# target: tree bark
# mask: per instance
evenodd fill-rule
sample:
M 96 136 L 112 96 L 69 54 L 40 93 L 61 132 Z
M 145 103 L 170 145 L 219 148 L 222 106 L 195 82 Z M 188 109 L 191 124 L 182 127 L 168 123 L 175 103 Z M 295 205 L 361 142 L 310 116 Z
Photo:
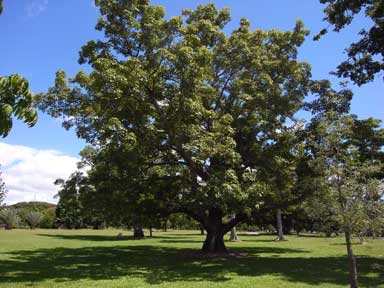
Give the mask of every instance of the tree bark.
M 204 222 L 207 233 L 207 235 L 202 248 L 202 251 L 206 253 L 226 253 L 227 251 L 224 242 L 224 235 L 227 231 L 224 230 L 224 226 L 222 222 L 222 213 L 220 209 L 216 208 L 212 208 L 209 210 L 209 214 L 206 218 Z
M 202 250 L 203 252 L 210 253 L 227 253 L 227 250 L 224 243 L 224 236 L 221 232 L 217 231 L 208 231 L 207 234 L 206 239 L 203 245 Z
M 355 257 L 353 253 L 351 239 L 351 228 L 349 220 L 347 214 L 346 201 L 343 196 L 342 189 L 341 177 L 338 172 L 337 174 L 336 172 L 337 179 L 336 177 L 337 182 L 338 198 L 339 204 L 343 214 L 344 230 L 344 232 L 346 243 L 348 257 L 349 271 L 349 279 L 350 287 L 353 288 L 358 288 L 357 272 L 356 261 Z
M 142 227 L 143 226 L 139 223 L 135 223 L 133 227 L 134 231 L 132 232 L 134 232 L 133 237 L 136 239 L 140 239 L 144 237 L 144 233 Z
M 350 231 L 349 227 L 345 227 L 345 236 L 347 249 L 349 266 L 349 277 L 350 287 L 353 288 L 358 288 L 357 272 L 356 261 L 355 257 L 353 253 L 351 240 Z
M 277 227 L 277 236 L 276 241 L 283 241 L 285 240 L 283 231 L 283 227 L 281 214 L 281 209 L 277 209 L 276 215 Z
M 164 222 L 163 231 L 166 232 L 167 232 L 167 229 L 168 219 L 165 219 Z

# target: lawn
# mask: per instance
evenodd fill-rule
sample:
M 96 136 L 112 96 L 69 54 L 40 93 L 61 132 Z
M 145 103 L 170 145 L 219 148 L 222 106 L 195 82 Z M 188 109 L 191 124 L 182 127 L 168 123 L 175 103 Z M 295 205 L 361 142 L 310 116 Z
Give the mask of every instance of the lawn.
M 0 287 L 200 287 L 336 287 L 345 287 L 347 283 L 347 262 L 342 238 L 321 238 L 311 234 L 304 237 L 290 236 L 286 242 L 273 242 L 274 236 L 268 235 L 248 236 L 240 234 L 241 242 L 227 243 L 227 247 L 237 256 L 207 258 L 191 251 L 198 250 L 201 246 L 203 238 L 197 231 L 183 231 L 155 232 L 153 238 L 134 240 L 129 238 L 119 239 L 115 237 L 121 231 L 115 230 L 96 231 L 92 230 L 20 230 L 4 231 L 0 232 Z M 384 240 L 370 240 L 365 245 L 354 245 L 358 260 L 359 279 L 362 287 L 384 287 Z M 124 231 L 125 236 L 131 233 Z

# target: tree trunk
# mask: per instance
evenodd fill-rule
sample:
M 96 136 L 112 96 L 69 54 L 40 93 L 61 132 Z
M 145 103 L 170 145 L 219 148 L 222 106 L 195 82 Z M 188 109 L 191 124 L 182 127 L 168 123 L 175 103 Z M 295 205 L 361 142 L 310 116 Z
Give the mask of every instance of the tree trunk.
M 144 237 L 144 233 L 142 227 L 143 226 L 139 223 L 135 223 L 137 224 L 134 224 L 133 229 L 134 227 L 134 232 L 133 237 L 136 239 L 140 239 Z
M 207 234 L 205 241 L 201 250 L 206 253 L 226 253 L 227 251 L 224 242 L 224 236 L 225 232 L 224 230 L 224 226 L 222 222 L 222 214 L 221 210 L 216 208 L 210 209 L 208 217 L 205 220 L 205 226 Z
M 348 212 L 346 206 L 347 206 L 343 196 L 342 190 L 341 177 L 338 173 L 336 173 L 337 179 L 336 177 L 337 182 L 338 196 L 339 204 L 343 214 L 344 230 L 345 237 L 347 249 L 349 269 L 349 279 L 350 287 L 353 288 L 358 288 L 357 272 L 356 261 L 355 257 L 353 253 L 351 239 L 351 228 L 347 213 Z
M 165 219 L 163 229 L 164 232 L 167 232 L 167 227 L 168 221 L 169 220 Z
M 277 209 L 276 215 L 277 225 L 277 236 L 276 241 L 283 241 L 285 240 L 283 231 L 283 227 L 281 214 L 281 209 Z
M 205 230 L 203 225 L 200 223 L 199 226 L 199 228 L 202 236 L 203 235 L 205 234 Z
M 153 231 L 152 226 L 149 227 L 150 237 L 153 237 Z
M 237 234 L 236 227 L 235 225 L 231 230 L 230 237 L 229 241 L 234 242 L 240 241 L 239 240 Z M 232 219 L 233 219 L 237 216 L 233 215 Z
M 349 266 L 349 277 L 350 287 L 353 288 L 358 288 L 357 272 L 356 261 L 355 257 L 353 253 L 351 240 L 350 231 L 349 227 L 346 227 L 345 232 L 345 236 L 347 249 Z
M 227 251 L 224 242 L 223 234 L 217 231 L 211 231 L 213 232 L 208 231 L 207 234 L 206 239 L 203 245 L 202 250 L 203 252 L 210 253 L 226 253 Z

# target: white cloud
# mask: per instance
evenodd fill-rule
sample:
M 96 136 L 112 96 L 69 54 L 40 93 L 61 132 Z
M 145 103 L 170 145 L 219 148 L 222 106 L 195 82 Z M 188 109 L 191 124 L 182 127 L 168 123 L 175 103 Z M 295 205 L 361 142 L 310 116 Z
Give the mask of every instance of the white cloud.
M 28 2 L 25 8 L 25 9 L 27 13 L 28 17 L 35 17 L 39 15 L 45 11 L 48 7 L 48 0 L 28 0 Z
M 7 144 L 0 142 L 0 161 L 2 176 L 8 190 L 8 194 L 5 203 L 10 204 L 22 201 L 44 201 L 52 203 L 58 202 L 53 198 L 59 188 L 52 183 L 59 178 L 67 179 L 76 169 L 76 164 L 80 159 L 65 155 L 59 151 L 51 150 L 40 150 L 24 146 L 14 145 Z

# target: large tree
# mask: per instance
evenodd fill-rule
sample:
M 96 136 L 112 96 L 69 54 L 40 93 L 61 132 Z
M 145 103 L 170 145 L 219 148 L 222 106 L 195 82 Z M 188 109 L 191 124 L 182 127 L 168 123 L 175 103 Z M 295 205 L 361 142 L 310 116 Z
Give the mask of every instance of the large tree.
M 323 19 L 333 26 L 333 31 L 339 32 L 353 21 L 356 15 L 363 11 L 366 17 L 371 20 L 372 25 L 368 30 L 363 29 L 359 32 L 360 38 L 357 42 L 351 44 L 346 50 L 348 58 L 337 67 L 336 75 L 349 78 L 356 84 L 361 85 L 373 80 L 376 74 L 384 70 L 384 0 L 320 0 L 320 2 L 327 5 L 324 10 L 326 17 Z M 326 33 L 328 29 L 323 29 L 314 39 L 319 39 L 321 35 Z
M 102 40 L 90 41 L 81 49 L 79 62 L 91 66 L 91 73 L 80 72 L 68 82 L 64 71 L 58 71 L 54 87 L 41 96 L 40 107 L 56 117 L 64 116 L 64 127 L 75 126 L 79 136 L 98 147 L 107 147 L 104 152 L 115 158 L 115 163 L 104 161 L 106 167 L 110 165 L 121 168 L 109 170 L 103 168 L 112 179 L 126 179 L 120 182 L 113 181 L 118 187 L 116 195 L 122 204 L 144 190 L 159 196 L 168 212 L 184 212 L 202 224 L 208 234 L 202 250 L 209 252 L 226 252 L 222 236 L 238 223 L 251 215 L 275 207 L 261 198 L 268 185 L 259 177 L 260 155 L 273 137 L 301 107 L 302 101 L 311 88 L 310 65 L 297 61 L 297 47 L 302 44 L 308 31 L 304 30 L 302 22 L 298 22 L 292 32 L 251 30 L 249 20 L 242 19 L 238 28 L 228 35 L 222 31 L 231 18 L 228 9 L 218 11 L 213 4 L 201 6 L 193 11 L 184 9 L 182 16 L 167 18 L 163 7 L 150 5 L 149 0 L 96 0 L 101 13 L 96 29 L 105 32 Z M 99 186 L 107 192 L 111 185 Z

